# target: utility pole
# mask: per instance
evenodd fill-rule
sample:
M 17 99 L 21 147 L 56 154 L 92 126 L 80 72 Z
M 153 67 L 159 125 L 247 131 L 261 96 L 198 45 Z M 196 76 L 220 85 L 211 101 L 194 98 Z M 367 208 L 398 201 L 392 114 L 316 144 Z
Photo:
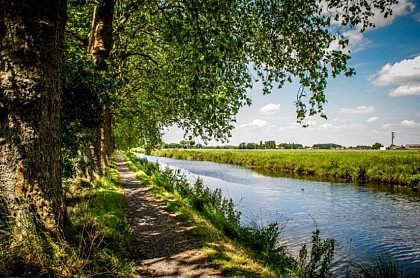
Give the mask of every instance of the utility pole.
M 395 136 L 396 133 L 393 131 L 391 133 L 391 147 L 394 146 L 394 142 Z

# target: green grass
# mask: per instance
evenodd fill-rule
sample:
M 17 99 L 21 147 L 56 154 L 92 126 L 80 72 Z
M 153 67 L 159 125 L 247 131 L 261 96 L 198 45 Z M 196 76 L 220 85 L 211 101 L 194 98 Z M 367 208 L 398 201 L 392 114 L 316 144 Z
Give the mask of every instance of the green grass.
M 364 262 L 355 263 L 349 277 L 352 278 L 411 278 L 420 277 L 420 270 L 414 271 L 410 269 L 409 270 L 405 270 L 398 266 L 392 258 L 388 256 L 384 255 L 379 255 L 381 256 L 374 257 Z
M 77 180 L 66 184 L 66 201 L 71 224 L 66 230 L 67 240 L 58 240 L 47 234 L 37 231 L 32 224 L 25 226 L 25 236 L 22 240 L 16 241 L 10 224 L 2 218 L 0 222 L 1 229 L 0 238 L 0 272 L 7 277 L 130 277 L 133 269 L 131 263 L 125 259 L 125 251 L 130 239 L 130 229 L 122 207 L 121 190 L 117 170 L 111 167 L 106 172 L 105 176 L 93 182 L 82 180 Z
M 386 185 L 399 185 L 416 187 L 420 186 L 420 152 L 410 151 L 360 151 L 350 150 L 336 151 L 330 150 L 326 151 L 314 150 L 295 150 L 291 151 L 283 150 L 159 150 L 154 152 L 155 155 L 178 159 L 201 160 L 233 164 L 259 170 L 277 173 L 291 174 L 328 180 L 345 181 L 349 181 L 361 183 L 380 183 Z

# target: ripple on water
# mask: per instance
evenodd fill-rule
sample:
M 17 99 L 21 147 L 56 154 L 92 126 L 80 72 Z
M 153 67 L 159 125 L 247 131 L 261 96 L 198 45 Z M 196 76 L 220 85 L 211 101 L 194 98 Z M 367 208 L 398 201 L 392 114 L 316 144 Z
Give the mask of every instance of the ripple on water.
M 404 266 L 412 267 L 420 270 L 420 235 L 418 231 L 420 227 L 420 198 L 387 192 L 382 192 L 376 189 L 346 184 L 318 182 L 283 178 L 276 178 L 257 175 L 253 171 L 229 165 L 206 162 L 184 161 L 162 158 L 157 158 L 161 162 L 184 169 L 194 179 L 201 177 L 206 185 L 212 188 L 221 188 L 224 195 L 238 204 L 237 209 L 242 212 L 242 221 L 249 222 L 256 219 L 264 222 L 277 220 L 277 216 L 281 215 L 287 220 L 282 241 L 296 254 L 303 243 L 310 243 L 312 231 L 317 227 L 321 230 L 321 238 L 330 237 L 335 239 L 337 245 L 333 271 L 340 273 L 345 272 L 349 261 L 357 259 L 369 259 L 379 254 L 389 254 Z

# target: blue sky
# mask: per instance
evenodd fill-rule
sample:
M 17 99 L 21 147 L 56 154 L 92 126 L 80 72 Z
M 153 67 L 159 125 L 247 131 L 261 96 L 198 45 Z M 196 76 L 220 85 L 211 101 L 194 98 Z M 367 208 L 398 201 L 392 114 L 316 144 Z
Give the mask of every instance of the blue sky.
M 258 84 L 248 93 L 253 102 L 252 106 L 242 108 L 237 116 L 236 128 L 233 132 L 229 143 L 236 145 L 242 142 L 254 142 L 274 140 L 278 143 L 298 143 L 310 146 L 317 143 L 336 143 L 346 146 L 371 145 L 378 141 L 387 147 L 391 142 L 391 131 L 396 133 L 394 143 L 398 145 L 413 143 L 420 143 L 420 1 L 402 0 L 394 9 L 394 13 L 388 20 L 378 16 L 373 19 L 377 27 L 360 34 L 357 29 L 345 33 L 350 40 L 349 47 L 352 53 L 350 66 L 356 68 L 356 75 L 350 78 L 342 77 L 329 80 L 326 92 L 328 102 L 324 107 L 328 120 L 318 117 L 308 118 L 309 127 L 305 128 L 296 123 L 296 115 L 294 103 L 298 89 L 298 84 L 286 84 L 282 89 L 274 90 L 270 95 L 262 95 L 261 88 Z M 183 131 L 174 128 L 165 131 L 164 142 L 178 142 L 183 139 Z

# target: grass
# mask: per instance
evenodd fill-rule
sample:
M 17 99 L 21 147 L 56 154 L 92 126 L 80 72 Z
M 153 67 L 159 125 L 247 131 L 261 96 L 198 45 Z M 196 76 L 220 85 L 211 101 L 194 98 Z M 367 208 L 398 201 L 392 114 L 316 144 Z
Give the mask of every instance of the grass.
M 111 167 L 107 170 L 106 175 L 93 182 L 78 180 L 65 184 L 66 199 L 68 211 L 72 224 L 67 229 L 68 239 L 58 241 L 47 234 L 38 231 L 34 228 L 35 223 L 29 222 L 24 228 L 25 237 L 17 241 L 12 229 L 9 219 L 1 217 L 0 222 L 0 246 L 1 250 L 0 259 L 0 273 L 6 277 L 130 277 L 132 270 L 132 265 L 125 258 L 125 249 L 130 239 L 130 229 L 121 202 L 121 190 L 116 169 Z
M 363 262 L 355 263 L 351 273 L 350 274 L 350 278 L 403 278 L 411 278 L 420 277 L 420 270 L 415 271 L 409 270 L 405 270 L 399 267 L 392 258 L 386 255 L 379 255 L 381 256 L 374 257 L 367 261 Z
M 155 155 L 178 159 L 201 160 L 233 164 L 250 168 L 276 173 L 291 174 L 328 180 L 345 181 L 351 181 L 361 183 L 380 183 L 386 185 L 396 185 L 409 186 L 417 189 L 420 185 L 420 152 L 410 151 L 363 151 L 345 150 L 341 151 L 325 150 L 209 150 L 159 150 L 154 152 Z
M 141 159 L 137 159 L 133 153 L 125 153 L 125 158 L 131 170 L 135 172 L 138 179 L 142 180 L 164 202 L 170 210 L 186 223 L 195 227 L 195 232 L 202 241 L 203 247 L 207 253 L 219 266 L 225 276 L 230 277 L 329 277 L 329 265 L 333 256 L 334 240 L 320 239 L 318 230 L 314 232 L 311 251 L 307 252 L 306 245 L 303 249 L 304 253 L 298 258 L 293 258 L 283 246 L 279 246 L 277 240 L 282 231 L 279 223 L 273 223 L 263 226 L 243 226 L 240 222 L 240 213 L 236 211 L 232 201 L 223 197 L 220 190 L 212 191 L 204 186 L 200 180 L 191 186 L 180 173 L 169 169 L 160 170 L 158 165 Z

